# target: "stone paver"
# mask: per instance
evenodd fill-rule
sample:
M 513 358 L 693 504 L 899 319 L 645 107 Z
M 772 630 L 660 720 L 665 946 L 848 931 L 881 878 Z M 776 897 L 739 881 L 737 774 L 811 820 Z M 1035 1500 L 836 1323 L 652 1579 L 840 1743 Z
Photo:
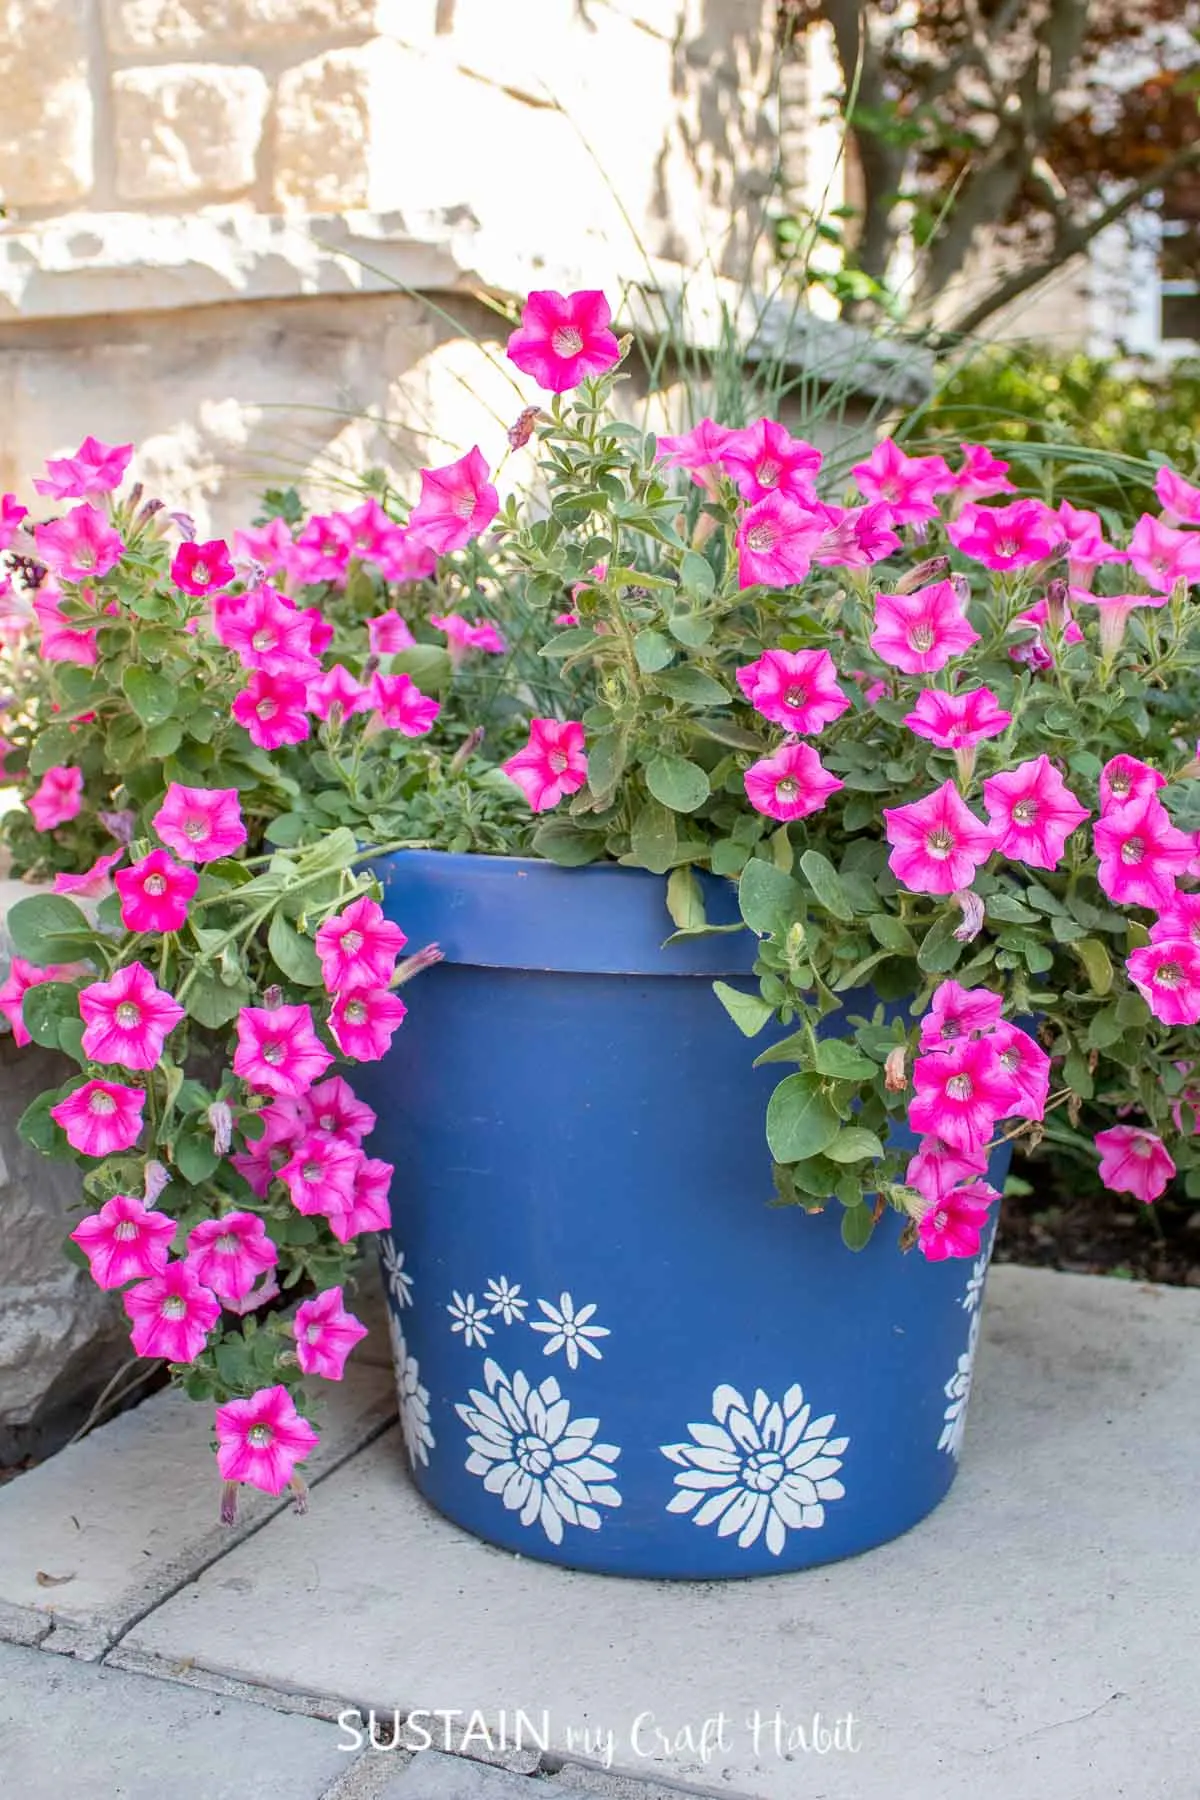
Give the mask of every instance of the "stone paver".
M 795 1576 L 712 1585 L 622 1581 L 561 1571 L 482 1546 L 433 1514 L 408 1486 L 397 1432 L 382 1437 L 324 1482 L 306 1521 L 277 1518 L 136 1625 L 124 1647 L 169 1668 L 183 1660 L 260 1684 L 342 1697 L 349 1704 L 487 1713 L 546 1715 L 553 1750 L 602 1769 L 770 1800 L 1046 1800 L 1178 1800 L 1196 1785 L 1185 1725 L 1193 1716 L 1200 1612 L 1200 1510 L 1196 1504 L 1194 1420 L 1200 1365 L 1200 1294 L 1028 1270 L 999 1269 L 992 1280 L 963 1475 L 944 1507 L 903 1540 L 856 1560 Z M 832 1728 L 850 1713 L 852 1749 L 819 1748 Z M 156 1487 L 168 1505 L 174 1474 L 160 1475 Z

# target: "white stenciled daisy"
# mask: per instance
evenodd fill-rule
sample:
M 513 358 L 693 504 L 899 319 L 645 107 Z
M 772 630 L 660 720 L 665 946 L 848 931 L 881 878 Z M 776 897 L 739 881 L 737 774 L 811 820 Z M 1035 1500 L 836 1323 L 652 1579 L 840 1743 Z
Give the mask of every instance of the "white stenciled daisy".
M 947 1452 L 957 1460 L 961 1452 L 965 1432 L 967 1412 L 972 1383 L 974 1363 L 981 1321 L 981 1312 L 976 1308 L 972 1314 L 967 1346 L 959 1358 L 957 1368 L 945 1386 L 944 1391 L 949 1403 L 944 1411 L 944 1423 L 938 1442 L 938 1448 Z
M 757 1390 L 751 1406 L 733 1386 L 721 1385 L 713 1392 L 714 1423 L 693 1423 L 687 1426 L 695 1442 L 661 1446 L 662 1453 L 684 1469 L 674 1478 L 678 1491 L 668 1504 L 668 1512 L 693 1513 L 695 1525 L 716 1525 L 720 1537 L 736 1534 L 739 1548 L 750 1548 L 764 1533 L 768 1551 L 777 1557 L 784 1548 L 788 1530 L 820 1527 L 825 1521 L 824 1503 L 843 1497 L 845 1489 L 836 1477 L 849 1438 L 829 1436 L 836 1419 L 832 1414 L 813 1419 L 799 1384 L 789 1387 L 781 1403 L 771 1401 L 762 1389 Z
M 989 1257 L 985 1254 L 977 1259 L 968 1280 L 961 1302 L 962 1307 L 969 1312 L 975 1312 L 981 1304 Z
M 601 1352 L 592 1340 L 610 1335 L 609 1329 L 588 1323 L 596 1312 L 596 1303 L 590 1303 L 576 1310 L 571 1294 L 563 1292 L 557 1306 L 540 1298 L 537 1303 L 545 1316 L 544 1320 L 530 1322 L 531 1330 L 547 1335 L 544 1355 L 551 1355 L 563 1348 L 569 1368 L 578 1368 L 580 1351 L 597 1360 L 601 1360 Z
M 511 1284 L 505 1276 L 489 1280 L 483 1297 L 490 1305 L 491 1314 L 501 1316 L 505 1325 L 523 1322 L 529 1301 L 521 1296 L 521 1284 Z
M 494 1333 L 494 1327 L 487 1323 L 488 1308 L 486 1304 L 477 1306 L 473 1292 L 464 1298 L 456 1289 L 447 1310 L 453 1318 L 452 1330 L 463 1335 L 464 1343 L 469 1347 L 475 1344 L 484 1347 L 488 1338 Z
M 386 1284 L 398 1308 L 403 1309 L 411 1305 L 413 1296 L 413 1285 L 411 1276 L 405 1268 L 405 1254 L 397 1250 L 391 1237 L 386 1235 L 381 1238 L 381 1258 Z
M 420 1383 L 418 1362 L 409 1353 L 396 1313 L 389 1308 L 388 1319 L 395 1369 L 400 1424 L 405 1445 L 412 1466 L 419 1462 L 428 1467 L 430 1450 L 435 1447 L 435 1438 L 431 1428 L 428 1390 Z
M 571 1419 L 569 1406 L 553 1376 L 535 1387 L 521 1370 L 510 1378 L 490 1357 L 483 1366 L 487 1392 L 470 1390 L 469 1401 L 455 1407 L 468 1429 L 467 1472 L 482 1477 L 486 1490 L 500 1496 L 506 1509 L 519 1513 L 520 1522 L 527 1527 L 539 1524 L 552 1544 L 562 1543 L 564 1523 L 596 1531 L 603 1522 L 597 1508 L 621 1506 L 613 1464 L 619 1455 L 618 1447 L 593 1442 L 600 1423 L 596 1418 Z

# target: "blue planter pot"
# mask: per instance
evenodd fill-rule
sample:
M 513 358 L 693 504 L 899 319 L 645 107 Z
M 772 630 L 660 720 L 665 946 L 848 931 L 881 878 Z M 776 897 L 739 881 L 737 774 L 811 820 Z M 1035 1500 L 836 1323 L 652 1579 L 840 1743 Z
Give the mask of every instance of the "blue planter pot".
M 535 1558 L 626 1576 L 721 1578 L 791 1570 L 854 1554 L 898 1535 L 929 1513 L 950 1487 L 962 1438 L 986 1261 L 933 1264 L 897 1249 L 901 1220 L 890 1211 L 863 1253 L 844 1248 L 837 1202 L 819 1216 L 773 1206 L 763 1115 L 779 1069 L 752 1070 L 753 1051 L 712 995 L 711 980 L 746 978 L 755 950 L 748 932 L 704 938 L 668 948 L 663 879 L 607 864 L 567 871 L 533 860 L 402 852 L 380 865 L 388 910 L 416 947 L 437 941 L 446 959 L 409 989 L 410 1013 L 387 1059 L 357 1083 L 380 1117 L 371 1148 L 395 1164 L 393 1232 L 382 1242 L 406 1446 L 418 1487 L 440 1511 L 483 1539 Z M 733 884 L 708 882 L 709 919 L 736 918 Z

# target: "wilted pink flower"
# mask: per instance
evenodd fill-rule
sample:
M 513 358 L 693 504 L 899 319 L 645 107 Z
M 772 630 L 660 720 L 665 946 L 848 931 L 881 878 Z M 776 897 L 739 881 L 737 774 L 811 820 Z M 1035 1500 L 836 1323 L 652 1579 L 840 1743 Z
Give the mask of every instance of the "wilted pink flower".
M 311 645 L 311 618 L 274 589 L 263 584 L 242 595 L 218 595 L 213 604 L 213 627 L 218 640 L 234 652 L 246 669 L 302 680 L 315 676 L 320 669 Z
M 53 892 L 66 895 L 77 894 L 89 898 L 96 898 L 110 890 L 110 872 L 126 853 L 123 848 L 113 853 L 100 856 L 88 870 L 73 874 L 65 873 L 56 874 L 53 885 Z
M 1164 523 L 1174 526 L 1186 525 L 1195 526 L 1200 525 L 1200 487 L 1191 484 L 1175 471 L 1167 466 L 1161 466 L 1156 473 L 1155 492 L 1163 509 Z
M 75 499 L 89 499 L 116 490 L 123 478 L 133 452 L 133 445 L 109 446 L 88 435 L 72 457 L 46 460 L 48 479 L 34 477 L 33 484 L 38 493 L 56 500 Z
M 422 736 L 431 730 L 441 710 L 441 703 L 423 694 L 408 674 L 389 675 L 377 674 L 372 677 L 369 687 L 369 703 L 385 727 L 399 731 L 407 737 Z
M 1094 606 L 1097 611 L 1101 651 L 1106 659 L 1116 655 L 1124 639 L 1128 617 L 1138 607 L 1158 608 L 1166 605 L 1167 595 L 1142 593 L 1107 595 L 1095 594 L 1085 589 L 1073 587 L 1069 591 L 1075 604 Z
M 825 523 L 816 502 L 803 503 L 788 495 L 775 492 L 748 508 L 742 517 L 736 532 L 740 587 L 759 585 L 784 588 L 802 583 L 808 575 L 812 559 L 825 528 Z
M 834 567 L 867 567 L 887 557 L 900 548 L 902 539 L 889 527 L 890 510 L 884 503 L 873 503 L 857 508 L 825 507 L 826 523 L 814 559 L 819 565 Z
M 75 581 L 84 581 L 105 576 L 114 568 L 124 552 L 124 544 L 118 533 L 108 525 L 103 515 L 88 503 L 72 508 L 63 518 L 33 527 L 38 557 L 60 578 Z
M 234 581 L 236 574 L 226 543 L 218 538 L 202 544 L 190 541 L 181 544 L 174 555 L 170 568 L 171 579 L 178 588 L 192 596 L 202 596 L 227 587 Z
M 233 1059 L 233 1070 L 254 1090 L 282 1097 L 300 1097 L 328 1068 L 335 1059 L 317 1038 L 309 1005 L 282 1005 L 274 1008 L 242 1007 L 236 1023 L 238 1046 Z
M 393 609 L 367 621 L 369 648 L 372 653 L 378 655 L 389 655 L 413 646 L 415 639 L 407 623 L 401 615 Z
M 50 1115 L 63 1129 L 72 1148 L 88 1156 L 101 1157 L 131 1149 L 141 1135 L 145 1097 L 144 1090 L 98 1079 L 85 1082 L 50 1110 Z
M 16 1047 L 25 1047 L 32 1039 L 23 1021 L 23 1004 L 25 992 L 46 982 L 71 979 L 75 971 L 68 965 L 36 966 L 17 956 L 12 956 L 8 974 L 0 986 L 0 1013 L 8 1019 Z
M 1174 827 L 1163 804 L 1151 794 L 1112 808 L 1097 821 L 1093 829 L 1094 848 L 1098 860 L 1097 879 L 1104 893 L 1118 905 L 1140 905 L 1156 910 L 1168 905 L 1176 893 L 1176 878 L 1185 873 L 1194 853 L 1190 836 Z
M 1025 663 L 1036 669 L 1047 669 L 1055 666 L 1050 631 L 1050 611 L 1048 601 L 1044 599 L 1032 607 L 1020 612 L 1010 622 L 1008 630 L 1026 627 L 1032 628 L 1034 636 L 1011 647 L 1008 654 L 1015 661 Z M 1061 635 L 1062 644 L 1067 647 L 1084 641 L 1084 634 L 1067 607 Z
M 387 1230 L 391 1224 L 389 1196 L 394 1167 L 381 1159 L 362 1158 L 356 1179 L 354 1201 L 349 1211 L 331 1214 L 328 1227 L 339 1242 L 347 1243 L 363 1232 Z
M 119 968 L 109 980 L 93 982 L 79 993 L 79 1009 L 86 1028 L 82 1038 L 82 1048 L 91 1060 L 141 1070 L 153 1069 L 161 1059 L 166 1038 L 184 1017 L 184 1008 L 158 986 L 149 970 L 138 961 Z
M 1128 754 L 1120 754 L 1106 763 L 1098 780 L 1102 814 L 1131 801 L 1153 798 L 1158 790 L 1166 785 L 1166 778 L 1151 766 Z
M 367 688 L 355 678 L 343 664 L 339 663 L 307 684 L 307 703 L 312 712 L 321 720 L 328 720 L 336 706 L 339 710 L 339 717 L 345 718 L 366 710 L 369 704 Z
M 768 419 L 760 419 L 750 426 L 726 433 L 720 460 L 744 499 L 755 503 L 776 492 L 802 499 L 813 497 L 813 479 L 821 467 L 822 453 L 808 442 L 792 438 L 782 424 Z
M 1126 561 L 1128 556 L 1104 540 L 1102 521 L 1094 511 L 1076 508 L 1064 500 L 1056 510 L 1068 552 L 1068 580 L 1073 586 L 1088 587 L 1098 565 L 1111 562 Z
M 130 1339 L 138 1355 L 161 1358 L 179 1364 L 192 1363 L 206 1346 L 207 1336 L 221 1315 L 218 1301 L 187 1261 L 174 1261 L 160 1273 L 130 1289 L 124 1296 L 123 1305 L 134 1326 Z
M 899 808 L 883 809 L 887 840 L 892 847 L 888 865 L 899 881 L 913 893 L 948 894 L 970 887 L 978 868 L 988 861 L 994 847 L 993 833 L 969 809 L 950 780 L 924 799 Z
M 370 1107 L 356 1096 L 348 1083 L 342 1077 L 331 1077 L 310 1090 L 299 1104 L 303 1108 L 306 1120 L 312 1131 L 342 1138 L 357 1146 L 375 1127 L 377 1117 Z
M 430 624 L 447 635 L 452 660 L 458 660 L 469 650 L 479 650 L 494 654 L 502 654 L 507 648 L 504 638 L 490 622 L 477 620 L 473 625 L 460 615 L 452 613 L 447 615 L 430 615 Z
M 263 526 L 234 531 L 234 553 L 237 560 L 259 569 L 267 576 L 286 574 L 289 566 L 293 543 L 291 531 L 284 519 L 276 515 Z
M 909 594 L 876 594 L 874 627 L 869 641 L 880 659 L 908 674 L 936 672 L 980 639 L 966 617 L 953 581 L 942 580 Z
M 51 830 L 75 818 L 81 810 L 84 779 L 82 771 L 78 768 L 56 765 L 46 770 L 36 790 L 28 797 L 26 804 L 36 829 L 40 832 Z
M 277 1264 L 279 1255 L 273 1242 L 267 1237 L 262 1219 L 249 1211 L 233 1211 L 219 1218 L 205 1219 L 189 1233 L 187 1241 L 187 1261 L 197 1278 L 220 1299 L 242 1299 L 252 1290 L 260 1275 Z
M 231 708 L 233 718 L 242 725 L 255 745 L 269 751 L 302 741 L 310 735 L 311 725 L 308 709 L 308 694 L 313 685 L 295 677 L 253 670 L 245 687 L 234 698 Z
M 324 921 L 316 933 L 315 945 L 326 987 L 331 993 L 350 986 L 388 986 L 394 971 L 396 959 L 408 940 L 399 926 L 385 917 L 382 907 L 371 897 L 364 895 L 356 899 L 340 913 Z
M 988 1154 L 986 1147 L 953 1147 L 938 1137 L 930 1135 L 922 1138 L 918 1149 L 906 1168 L 905 1181 L 931 1202 L 940 1200 L 960 1183 L 987 1172 Z
M 1148 1204 L 1160 1197 L 1177 1170 L 1160 1137 L 1150 1131 L 1126 1125 L 1119 1125 L 1096 1134 L 1094 1142 L 1101 1155 L 1099 1173 L 1102 1183 L 1109 1191 L 1128 1193 Z
M 237 789 L 192 788 L 171 782 L 164 800 L 152 822 L 163 841 L 187 862 L 205 863 L 230 855 L 246 841 L 247 833 L 242 819 Z
M 1190 585 L 1200 580 L 1200 534 L 1194 531 L 1176 530 L 1143 513 L 1134 528 L 1129 547 L 1129 562 L 1150 587 L 1168 595 L 1180 578 Z
M 755 662 L 736 670 L 737 683 L 753 707 L 766 719 L 802 736 L 817 733 L 848 709 L 851 702 L 837 683 L 837 670 L 828 651 L 823 649 L 792 652 L 774 649 L 765 651 Z
M 178 1229 L 176 1222 L 137 1198 L 118 1194 L 104 1203 L 99 1212 L 85 1217 L 69 1235 L 88 1257 L 93 1280 L 103 1289 L 117 1288 L 132 1280 L 140 1280 L 162 1273 L 167 1265 L 169 1248 Z
M 1000 492 L 1014 492 L 1014 485 L 1008 477 L 1009 463 L 998 458 L 984 445 L 964 442 L 960 447 L 963 459 L 960 467 L 953 475 L 954 491 L 966 501 L 976 501 L 994 496 Z
M 985 988 L 966 989 L 953 979 L 946 979 L 934 991 L 929 1009 L 922 1018 L 920 1028 L 920 1048 L 926 1050 L 976 1035 L 990 1033 L 1000 1022 L 1003 1005 L 1003 997 Z
M 892 525 L 922 524 L 939 516 L 933 496 L 953 489 L 955 481 L 944 459 L 940 456 L 908 457 L 892 439 L 884 439 L 877 445 L 867 460 L 854 466 L 851 472 L 865 500 L 886 503 Z
M 520 327 L 508 337 L 507 357 L 542 388 L 557 393 L 568 391 L 587 379 L 603 374 L 620 360 L 619 343 L 610 328 L 611 310 L 602 292 L 584 289 L 565 296 L 553 290 L 531 291 L 522 310 Z
M 816 751 L 804 744 L 788 741 L 768 757 L 760 759 L 746 769 L 744 777 L 745 790 L 752 806 L 766 816 L 783 821 L 799 819 L 822 809 L 834 793 L 845 785 L 824 768 Z
M 988 1036 L 968 1039 L 921 1053 L 915 1061 L 913 1076 L 915 1095 L 908 1109 L 908 1123 L 919 1134 L 937 1136 L 954 1148 L 977 1150 L 987 1143 L 997 1120 L 1010 1114 L 1020 1098 L 1016 1081 L 1002 1066 L 996 1049 Z
M 710 418 L 703 418 L 691 430 L 675 436 L 663 435 L 657 439 L 658 457 L 668 466 L 682 468 L 691 473 L 693 482 L 711 495 L 716 496 L 719 478 L 723 472 L 723 455 L 726 443 L 732 434 L 728 428 L 718 425 Z
M 1187 894 L 1180 892 L 1159 912 L 1158 917 L 1150 927 L 1150 937 L 1152 942 L 1168 939 L 1180 939 L 1189 940 L 1200 950 L 1200 894 Z
M 355 1061 L 372 1061 L 381 1059 L 389 1048 L 392 1036 L 406 1015 L 407 1009 L 403 1001 L 385 988 L 358 987 L 340 993 L 335 999 L 329 1018 L 329 1028 L 342 1054 Z
M 1131 952 L 1126 961 L 1127 972 L 1156 1018 L 1168 1025 L 1194 1025 L 1200 1022 L 1200 949 L 1191 936 L 1177 939 L 1159 939 Z
M 947 530 L 950 539 L 962 553 L 990 569 L 1000 571 L 1029 566 L 1052 555 L 1062 540 L 1062 526 L 1056 514 L 1042 502 L 1025 498 L 1001 508 L 985 508 L 970 502 L 963 509 L 959 519 L 949 524 Z
M 305 1375 L 316 1375 L 332 1380 L 342 1380 L 346 1361 L 355 1344 L 367 1335 L 367 1328 L 344 1307 L 343 1288 L 338 1286 L 320 1293 L 297 1308 L 293 1327 L 297 1348 L 297 1362 Z
M 588 775 L 584 728 L 580 722 L 535 718 L 530 721 L 530 737 L 525 747 L 501 765 L 508 777 L 519 786 L 534 813 L 548 810 L 583 787 Z
M 39 650 L 45 661 L 71 663 L 85 667 L 94 667 L 98 660 L 97 633 L 95 628 L 65 617 L 61 609 L 61 595 L 56 586 L 50 591 L 52 577 L 48 577 L 42 588 L 33 596 L 32 607 L 40 633 Z
M 1043 1119 L 1048 1094 L 1051 1066 L 1049 1056 L 1030 1035 L 1008 1021 L 998 1021 L 989 1040 L 998 1057 L 1001 1067 L 1016 1083 L 1018 1098 L 1010 1110 L 1013 1115 L 1033 1120 Z
M 0 552 L 9 549 L 19 536 L 21 523 L 28 515 L 28 509 L 19 503 L 14 494 L 6 493 L 0 496 Z
M 984 803 L 995 834 L 995 848 L 1006 857 L 1035 868 L 1056 869 L 1064 853 L 1066 839 L 1089 816 L 1045 754 L 989 778 L 983 783 Z
M 478 447 L 474 447 L 455 463 L 439 469 L 421 471 L 421 497 L 410 514 L 409 531 L 440 556 L 460 549 L 486 529 L 500 508 L 497 490 L 488 481 L 488 467 Z
M 285 1386 L 278 1385 L 258 1390 L 252 1397 L 235 1399 L 215 1408 L 215 1426 L 218 1443 L 217 1459 L 220 1475 L 228 1482 L 241 1482 L 278 1496 L 293 1479 L 296 1465 L 308 1456 L 320 1440 L 310 1423 L 300 1416 Z
M 920 1250 L 928 1260 L 939 1261 L 952 1257 L 974 1257 L 978 1255 L 992 1204 L 1001 1198 L 996 1190 L 983 1181 L 952 1189 L 931 1204 L 918 1221 L 918 1241 Z
M 1012 714 L 1000 707 L 996 696 L 989 688 L 977 688 L 965 693 L 953 694 L 933 689 L 922 690 L 904 723 L 914 734 L 931 742 L 939 748 L 956 751 L 975 748 L 980 742 L 1002 734 L 1012 722 Z
M 120 897 L 122 922 L 127 930 L 137 932 L 167 932 L 179 930 L 187 919 L 188 903 L 198 887 L 198 877 L 194 870 L 185 867 L 174 861 L 166 850 L 156 848 L 130 869 L 118 871 L 113 879 Z

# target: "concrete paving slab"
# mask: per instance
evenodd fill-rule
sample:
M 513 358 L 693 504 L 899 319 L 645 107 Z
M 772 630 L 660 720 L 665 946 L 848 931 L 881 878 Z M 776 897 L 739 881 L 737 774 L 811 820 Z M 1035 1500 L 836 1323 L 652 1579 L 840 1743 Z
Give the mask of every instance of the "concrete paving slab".
M 339 1730 L 328 1724 L 32 1650 L 0 1644 L 0 1788 L 14 1800 L 157 1800 L 170 1793 L 184 1800 L 319 1800 L 347 1770 Z
M 307 1520 L 276 1519 L 136 1625 L 125 1647 L 276 1687 L 328 1693 L 360 1707 L 452 1710 L 458 1727 L 479 1709 L 501 1742 L 500 1713 L 543 1721 L 554 1752 L 603 1770 L 769 1800 L 963 1800 L 1179 1800 L 1196 1789 L 1187 1722 L 1193 1719 L 1200 1593 L 1195 1392 L 1200 1374 L 1200 1294 L 1004 1267 L 992 1281 L 962 1477 L 941 1510 L 905 1538 L 857 1560 L 786 1577 L 713 1585 L 622 1581 L 561 1571 L 485 1547 L 438 1518 L 407 1485 L 398 1433 L 389 1432 L 332 1476 Z
M 210 1446 L 210 1421 L 202 1409 L 170 1389 L 162 1392 L 0 1489 L 0 1640 L 43 1641 L 49 1649 L 95 1658 L 144 1612 L 277 1513 L 287 1510 L 290 1523 L 301 1524 L 287 1502 L 245 1493 L 239 1504 L 239 1523 L 232 1531 L 218 1523 L 220 1486 Z M 306 1478 L 314 1484 L 386 1427 L 395 1414 L 395 1394 L 390 1369 L 350 1362 L 344 1382 L 328 1385 L 320 1427 L 323 1441 L 305 1466 Z

